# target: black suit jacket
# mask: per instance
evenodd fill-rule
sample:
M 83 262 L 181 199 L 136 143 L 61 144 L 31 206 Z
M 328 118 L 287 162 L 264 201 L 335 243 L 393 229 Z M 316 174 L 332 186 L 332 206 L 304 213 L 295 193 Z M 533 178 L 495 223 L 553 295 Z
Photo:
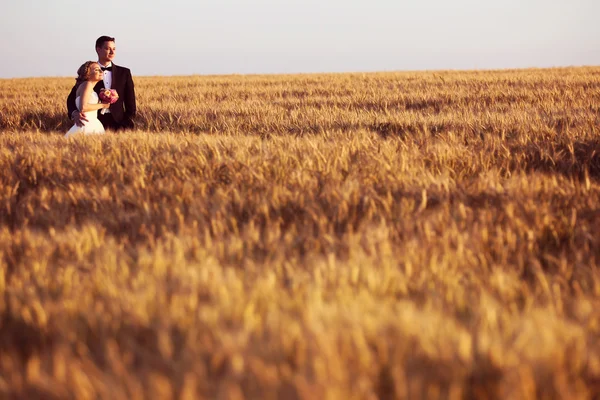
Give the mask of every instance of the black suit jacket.
M 119 96 L 119 100 L 110 106 L 110 111 L 115 121 L 120 127 L 127 128 L 133 128 L 133 120 L 136 114 L 136 105 L 134 85 L 131 73 L 131 71 L 127 68 L 112 64 L 112 80 L 111 89 L 115 89 Z M 67 107 L 70 119 L 72 114 L 77 108 L 75 103 L 77 86 L 76 84 L 72 89 L 67 99 Z M 97 93 L 104 88 L 104 83 L 101 79 L 95 86 L 93 90 Z

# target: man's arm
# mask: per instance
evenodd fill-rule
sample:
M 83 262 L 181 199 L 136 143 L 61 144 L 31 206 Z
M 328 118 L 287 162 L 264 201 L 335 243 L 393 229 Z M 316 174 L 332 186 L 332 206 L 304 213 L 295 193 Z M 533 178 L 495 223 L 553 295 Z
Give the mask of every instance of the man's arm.
M 83 126 L 84 122 L 88 121 L 84 113 L 80 112 L 77 108 L 75 103 L 76 97 L 77 85 L 74 85 L 67 99 L 67 106 L 69 119 L 73 121 L 77 126 Z
M 74 85 L 67 99 L 67 107 L 69 120 L 73 118 L 72 113 L 73 115 L 73 111 L 77 110 L 76 103 L 75 105 L 76 93 L 77 85 Z
M 132 121 L 136 114 L 137 109 L 136 104 L 134 84 L 130 70 L 127 70 L 127 77 L 125 83 L 125 94 L 124 98 L 125 114 L 125 118 Z

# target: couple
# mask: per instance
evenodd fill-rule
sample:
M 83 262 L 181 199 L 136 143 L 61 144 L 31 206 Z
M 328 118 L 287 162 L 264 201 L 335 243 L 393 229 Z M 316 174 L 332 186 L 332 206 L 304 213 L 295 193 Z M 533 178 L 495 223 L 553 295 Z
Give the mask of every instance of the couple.
M 96 40 L 96 52 L 98 56 L 98 62 L 87 61 L 78 69 L 76 82 L 67 99 L 67 105 L 69 116 L 74 123 L 73 127 L 67 132 L 66 137 L 78 134 L 104 134 L 106 129 L 117 131 L 123 129 L 130 129 L 134 127 L 133 119 L 136 113 L 136 106 L 134 86 L 130 70 L 124 67 L 118 66 L 113 63 L 116 49 L 114 37 L 102 36 Z M 119 98 L 112 104 L 100 102 L 99 93 L 104 89 L 115 89 Z M 99 113 L 99 109 L 104 111 Z

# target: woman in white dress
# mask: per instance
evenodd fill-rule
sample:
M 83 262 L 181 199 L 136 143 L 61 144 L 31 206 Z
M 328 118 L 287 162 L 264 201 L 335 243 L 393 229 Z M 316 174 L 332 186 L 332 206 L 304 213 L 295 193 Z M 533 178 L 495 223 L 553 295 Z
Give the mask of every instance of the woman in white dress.
M 78 70 L 76 98 L 75 102 L 78 109 L 85 114 L 88 120 L 83 126 L 79 126 L 75 125 L 66 133 L 65 137 L 69 137 L 75 134 L 83 133 L 84 134 L 104 134 L 105 130 L 102 124 L 99 120 L 97 114 L 99 109 L 108 109 L 111 105 L 107 103 L 101 103 L 97 94 L 93 89 L 97 82 L 103 79 L 103 73 L 98 62 L 86 61 Z

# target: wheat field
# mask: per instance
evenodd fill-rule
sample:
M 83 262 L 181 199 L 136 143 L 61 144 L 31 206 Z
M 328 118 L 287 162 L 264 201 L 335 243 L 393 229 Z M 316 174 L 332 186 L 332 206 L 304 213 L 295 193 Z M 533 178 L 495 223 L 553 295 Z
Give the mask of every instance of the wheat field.
M 405 72 L 334 74 L 160 77 L 135 77 L 139 111 L 136 131 L 95 137 L 62 138 L 70 126 L 63 103 L 74 79 L 0 79 L 0 398 L 203 399 L 513 399 L 548 398 L 593 399 L 600 393 L 600 67 L 523 70 Z

